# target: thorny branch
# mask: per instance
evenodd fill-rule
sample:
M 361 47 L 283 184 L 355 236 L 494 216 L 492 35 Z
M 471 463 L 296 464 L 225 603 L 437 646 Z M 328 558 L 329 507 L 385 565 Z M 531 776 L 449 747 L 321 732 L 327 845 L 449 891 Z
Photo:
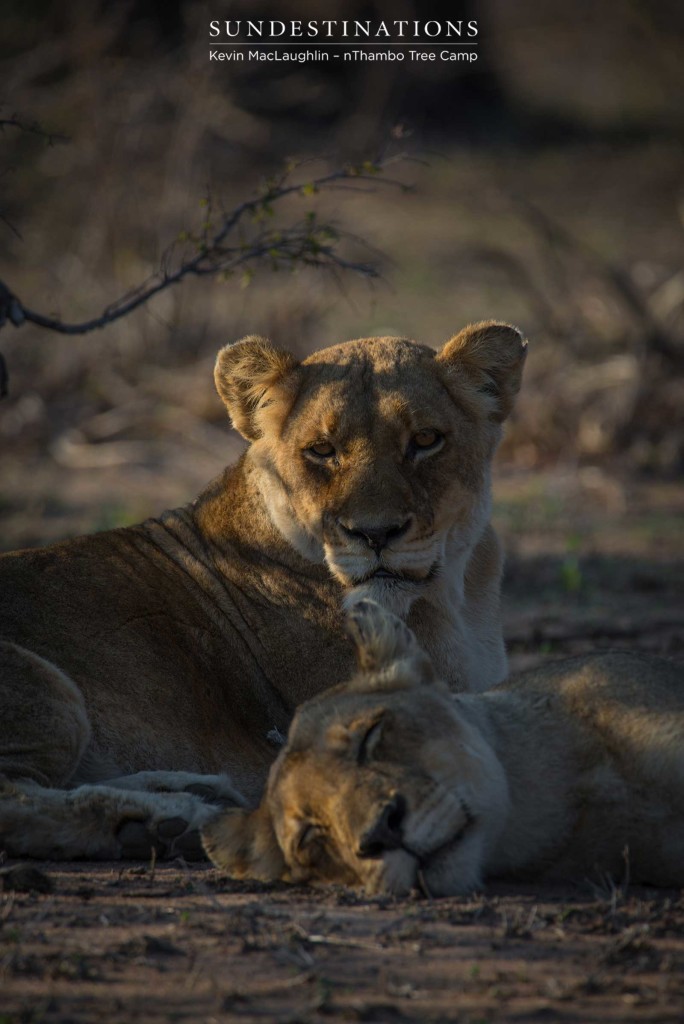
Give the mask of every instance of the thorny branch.
M 304 181 L 294 180 L 301 165 L 290 165 L 282 175 L 267 182 L 259 195 L 243 202 L 214 221 L 211 197 L 204 200 L 205 220 L 199 233 L 183 232 L 165 252 L 158 271 L 105 309 L 99 316 L 79 323 L 68 323 L 33 310 L 23 303 L 4 282 L 0 281 L 0 330 L 8 320 L 17 328 L 27 322 L 62 334 L 80 335 L 99 329 L 129 314 L 155 296 L 191 276 L 199 277 L 220 274 L 230 276 L 241 269 L 243 284 L 248 284 L 259 266 L 265 264 L 275 270 L 287 267 L 307 266 L 355 272 L 368 278 L 378 278 L 379 272 L 372 263 L 347 259 L 338 251 L 340 241 L 354 238 L 311 211 L 287 228 L 279 228 L 274 222 L 274 205 L 291 196 L 311 197 L 321 192 L 361 183 L 364 190 L 370 190 L 369 183 L 408 191 L 411 187 L 385 174 L 390 165 L 407 159 L 399 155 L 385 161 L 345 167 Z M 6 394 L 7 374 L 0 355 L 0 395 Z M 179 247 L 183 247 L 182 256 L 175 260 Z

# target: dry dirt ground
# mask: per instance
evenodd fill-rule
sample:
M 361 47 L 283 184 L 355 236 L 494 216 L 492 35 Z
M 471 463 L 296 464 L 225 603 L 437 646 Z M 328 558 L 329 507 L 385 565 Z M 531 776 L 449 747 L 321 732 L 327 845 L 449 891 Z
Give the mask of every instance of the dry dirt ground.
M 45 865 L 53 887 L 48 894 L 5 893 L 2 899 L 1 1022 L 121 1022 L 262 1020 L 278 1022 L 351 1021 L 457 1021 L 470 1024 L 499 1021 L 620 1022 L 681 1022 L 684 1016 L 684 898 L 680 892 L 614 888 L 604 879 L 565 889 L 492 885 L 485 894 L 429 902 L 424 898 L 367 900 L 343 889 L 309 890 L 228 883 L 209 867 L 174 864 L 153 867 L 113 864 Z

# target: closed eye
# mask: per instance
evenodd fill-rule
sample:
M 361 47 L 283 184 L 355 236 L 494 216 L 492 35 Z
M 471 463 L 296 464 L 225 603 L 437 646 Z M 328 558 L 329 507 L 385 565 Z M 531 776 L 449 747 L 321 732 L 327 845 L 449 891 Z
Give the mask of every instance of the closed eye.
M 311 823 L 305 823 L 298 834 L 295 844 L 296 850 L 298 851 L 304 848 L 312 842 L 318 833 L 318 829 Z
M 295 841 L 294 847 L 297 860 L 302 864 L 310 867 L 326 855 L 326 836 L 321 827 L 312 823 L 305 823 L 301 829 Z
M 381 718 L 373 724 L 366 732 L 360 742 L 357 753 L 357 764 L 363 765 L 372 759 L 373 755 L 382 735 L 383 722 Z

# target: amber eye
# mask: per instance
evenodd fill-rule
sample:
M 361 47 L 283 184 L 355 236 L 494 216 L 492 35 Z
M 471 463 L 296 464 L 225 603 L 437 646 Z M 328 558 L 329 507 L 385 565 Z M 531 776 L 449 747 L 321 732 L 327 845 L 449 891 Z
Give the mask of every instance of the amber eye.
M 417 432 L 412 438 L 413 446 L 419 450 L 426 450 L 435 447 L 441 441 L 442 436 L 438 431 L 431 429 L 424 429 Z
M 326 459 L 335 455 L 335 449 L 333 445 L 326 441 L 320 441 L 309 446 L 306 450 L 310 453 L 317 457 Z

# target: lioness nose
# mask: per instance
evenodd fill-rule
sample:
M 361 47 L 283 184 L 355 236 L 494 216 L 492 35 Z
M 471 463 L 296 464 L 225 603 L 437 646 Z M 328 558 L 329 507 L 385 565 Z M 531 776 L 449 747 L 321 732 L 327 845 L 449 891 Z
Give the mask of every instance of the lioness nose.
M 360 858 L 379 858 L 385 851 L 396 849 L 402 845 L 403 833 L 402 827 L 407 808 L 406 801 L 402 796 L 397 794 L 386 804 L 376 821 L 361 838 L 357 853 Z
M 373 527 L 362 525 L 350 525 L 338 520 L 340 526 L 344 532 L 353 537 L 362 539 L 378 554 L 392 541 L 398 539 L 406 533 L 410 527 L 410 516 L 404 523 L 387 525 L 379 527 Z

